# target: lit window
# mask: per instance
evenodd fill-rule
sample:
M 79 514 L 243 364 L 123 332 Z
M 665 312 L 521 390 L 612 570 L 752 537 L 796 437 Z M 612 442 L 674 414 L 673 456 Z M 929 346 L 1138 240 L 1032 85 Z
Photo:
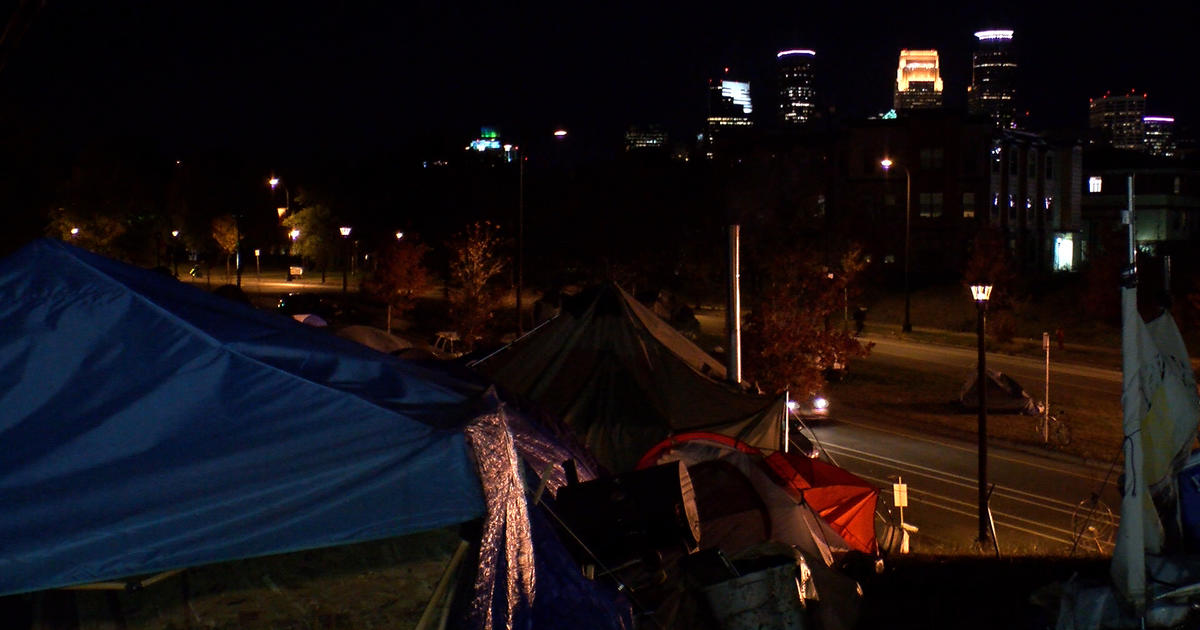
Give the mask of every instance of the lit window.
M 975 192 L 964 192 L 962 195 L 962 216 L 965 218 L 974 218 L 975 214 Z
M 1094 176 L 1088 178 L 1088 193 L 1098 193 L 1102 192 L 1102 178 L 1098 176 Z

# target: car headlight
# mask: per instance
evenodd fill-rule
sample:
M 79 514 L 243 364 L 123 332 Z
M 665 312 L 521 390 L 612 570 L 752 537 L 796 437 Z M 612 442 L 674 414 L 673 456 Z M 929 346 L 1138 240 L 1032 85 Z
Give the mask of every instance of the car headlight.
M 813 399 L 813 408 L 815 412 L 820 413 L 824 413 L 828 410 L 829 402 L 827 399 L 822 396 L 818 396 Z

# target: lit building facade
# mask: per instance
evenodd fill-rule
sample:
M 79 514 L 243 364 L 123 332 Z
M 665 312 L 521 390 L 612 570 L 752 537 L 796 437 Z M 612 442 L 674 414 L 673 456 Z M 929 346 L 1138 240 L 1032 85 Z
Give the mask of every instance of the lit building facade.
M 1117 149 L 1140 151 L 1145 150 L 1144 125 L 1146 94 L 1132 91 L 1124 95 L 1113 96 L 1110 92 L 1098 98 L 1089 99 L 1089 127 L 1102 143 L 1106 143 Z
M 912 50 L 902 49 L 900 53 L 893 102 L 894 108 L 900 112 L 917 109 L 941 108 L 942 104 L 943 82 L 940 76 L 939 56 L 937 50 Z
M 1174 140 L 1174 125 L 1175 121 L 1174 117 L 1156 116 L 1143 116 L 1144 143 L 1146 152 L 1152 155 L 1163 157 L 1175 157 L 1176 151 Z
M 625 131 L 625 148 L 626 152 L 635 151 L 666 151 L 668 138 L 665 130 L 660 125 L 632 125 Z
M 1138 252 L 1154 256 L 1170 255 L 1175 263 L 1186 270 L 1197 261 L 1196 242 L 1200 241 L 1200 168 L 1180 161 L 1098 147 L 1089 149 L 1085 157 L 1082 189 L 1084 226 L 1091 242 L 1097 244 L 1090 253 L 1101 254 L 1106 243 L 1104 236 L 1122 230 L 1124 212 L 1128 207 L 1129 176 L 1133 176 L 1135 229 L 1134 236 Z
M 911 212 L 911 270 L 916 276 L 944 281 L 958 276 L 970 256 L 970 245 L 978 231 L 988 228 L 999 233 L 1016 263 L 1025 271 L 1077 270 L 1081 254 L 1081 197 L 1082 149 L 1076 141 L 995 128 L 987 119 L 928 109 L 890 120 L 866 120 L 850 126 L 838 141 L 835 184 L 830 196 L 836 232 L 853 235 L 867 253 L 898 278 L 903 263 L 906 208 Z M 879 163 L 885 156 L 894 162 L 886 174 Z M 906 198 L 906 182 L 911 180 L 911 196 Z
M 719 146 L 753 127 L 753 122 L 750 116 L 753 110 L 750 93 L 750 83 L 724 78 L 709 80 L 708 114 L 706 120 L 706 131 L 704 143 L 708 157 L 713 157 Z M 728 67 L 724 70 L 728 75 Z
M 974 33 L 979 43 L 972 59 L 972 80 L 968 88 L 968 111 L 973 114 L 988 116 L 998 128 L 1007 129 L 1015 127 L 1016 113 L 1015 103 L 1017 66 L 1012 51 L 1013 30 L 987 30 Z
M 812 118 L 815 108 L 814 70 L 815 51 L 806 49 L 792 49 L 778 52 L 777 57 L 780 90 L 779 99 L 780 107 L 779 114 L 781 122 L 787 125 L 800 125 L 806 123 Z

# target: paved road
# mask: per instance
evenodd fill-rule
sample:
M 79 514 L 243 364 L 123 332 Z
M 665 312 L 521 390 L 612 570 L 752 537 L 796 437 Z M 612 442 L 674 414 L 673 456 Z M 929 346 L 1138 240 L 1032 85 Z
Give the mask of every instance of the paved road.
M 955 347 L 912 343 L 884 337 L 868 337 L 876 344 L 866 361 L 877 361 L 885 365 L 902 365 L 910 369 L 915 369 L 962 378 L 972 370 L 977 358 L 977 350 Z M 1050 368 L 1051 397 L 1059 387 L 1065 387 L 1110 399 L 1119 407 L 1121 389 L 1121 373 L 1117 370 L 1085 365 L 1069 364 L 1056 361 L 1052 349 Z M 992 353 L 987 353 L 987 367 L 1008 373 L 1040 401 L 1044 387 L 1045 360 Z
M 885 509 L 891 507 L 891 485 L 901 477 L 908 486 L 909 506 L 905 511 L 905 521 L 920 527 L 916 547 L 930 549 L 963 549 L 978 535 L 978 510 L 977 453 L 976 444 L 942 437 L 890 430 L 855 419 L 867 415 L 842 405 L 837 421 L 820 423 L 811 427 L 822 447 L 837 464 L 882 487 L 881 504 Z M 1061 552 L 1072 547 L 1072 516 L 1078 504 L 1102 486 L 1107 470 L 1065 460 L 989 444 L 988 461 L 989 481 L 996 486 L 990 502 L 1002 553 Z M 1108 506 L 1120 505 L 1113 477 L 1101 498 Z M 1105 543 L 1100 549 L 1110 551 L 1111 547 Z
M 921 528 L 914 541 L 919 549 L 966 549 L 978 535 L 978 459 L 976 442 L 905 431 L 886 426 L 878 413 L 855 408 L 853 401 L 838 401 L 835 410 L 836 419 L 812 426 L 817 438 L 835 462 L 886 489 L 881 504 L 891 506 L 891 485 L 901 476 L 909 489 L 909 503 L 904 520 Z M 1073 516 L 1079 503 L 1104 486 L 1101 500 L 1115 511 L 1119 503 L 1115 477 L 1121 472 L 1037 449 L 1010 448 L 989 441 L 988 461 L 989 481 L 996 486 L 990 502 L 1002 553 L 1029 553 L 1070 550 L 1073 540 Z M 960 376 L 970 371 L 977 354 L 968 349 L 909 343 L 892 339 L 873 339 L 877 344 L 869 360 L 932 374 Z M 1120 372 L 1087 366 L 1051 363 L 1052 396 L 1056 388 L 1070 388 L 1087 395 L 1111 398 L 1114 405 L 1120 405 Z M 1045 363 L 1033 359 L 988 354 L 988 364 L 1013 375 L 1019 382 L 1041 389 Z M 1091 550 L 1111 551 L 1111 546 L 1092 537 L 1082 543 Z

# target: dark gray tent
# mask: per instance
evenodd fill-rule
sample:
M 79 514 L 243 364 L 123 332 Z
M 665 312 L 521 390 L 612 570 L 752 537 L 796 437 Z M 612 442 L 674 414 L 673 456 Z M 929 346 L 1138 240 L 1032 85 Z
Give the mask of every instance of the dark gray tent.
M 1017 412 L 1035 416 L 1041 413 L 1040 406 L 1013 378 L 1002 372 L 987 369 L 987 411 L 1002 412 Z M 963 385 L 960 394 L 960 402 L 968 409 L 978 409 L 978 368 L 972 368 Z
M 537 404 L 542 410 L 565 421 L 603 465 L 616 472 L 632 470 L 643 453 L 668 436 L 691 431 L 709 431 L 731 436 L 754 446 L 770 450 L 781 449 L 787 397 L 756 394 L 724 381 L 725 367 L 613 283 L 565 299 L 561 314 L 535 331 L 474 365 L 477 370 L 514 394 Z

